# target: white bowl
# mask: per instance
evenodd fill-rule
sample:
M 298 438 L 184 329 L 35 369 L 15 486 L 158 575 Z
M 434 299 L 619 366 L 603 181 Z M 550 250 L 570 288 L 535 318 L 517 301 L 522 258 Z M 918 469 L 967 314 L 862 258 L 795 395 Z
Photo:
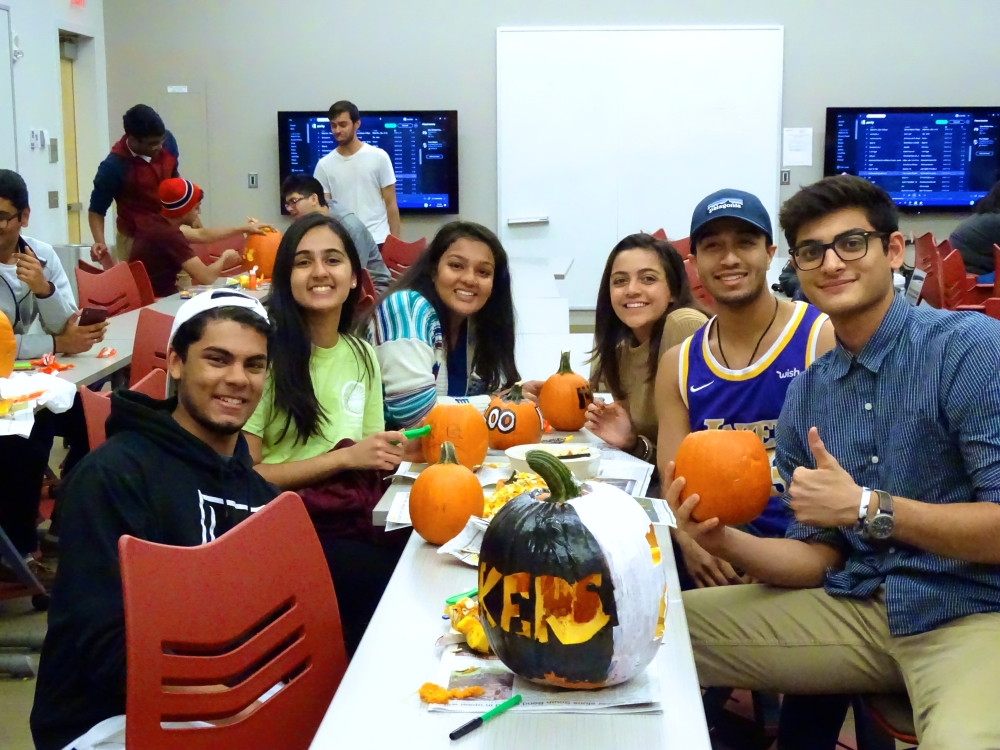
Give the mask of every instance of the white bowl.
M 557 456 L 564 454 L 569 451 L 589 453 L 586 457 L 561 459 L 579 481 L 595 478 L 599 471 L 601 452 L 595 445 L 564 443 L 562 444 L 529 444 L 517 446 L 508 449 L 504 452 L 511 462 L 512 468 L 518 471 L 534 473 L 525 459 L 526 452 L 530 450 L 542 450 Z

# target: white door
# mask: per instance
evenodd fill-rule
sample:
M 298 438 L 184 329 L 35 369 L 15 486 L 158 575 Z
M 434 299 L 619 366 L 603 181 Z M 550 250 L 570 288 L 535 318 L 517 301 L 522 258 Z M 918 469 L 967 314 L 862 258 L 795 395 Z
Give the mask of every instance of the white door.
M 12 46 L 9 11 L 6 7 L 0 6 L 0 167 L 17 171 L 16 133 L 12 67 Z
M 613 174 L 619 125 L 603 101 L 594 98 L 594 92 L 606 92 L 614 83 L 614 71 L 608 64 L 613 38 L 599 32 L 581 36 L 580 32 L 542 32 L 545 44 L 539 45 L 538 33 L 498 34 L 498 149 L 499 237 L 510 254 L 541 257 L 606 255 L 616 240 L 616 186 L 607 176 Z M 575 282 L 586 286 L 579 290 L 579 299 L 594 299 L 597 285 L 590 274 L 573 274 Z M 574 297 L 561 291 L 574 305 Z

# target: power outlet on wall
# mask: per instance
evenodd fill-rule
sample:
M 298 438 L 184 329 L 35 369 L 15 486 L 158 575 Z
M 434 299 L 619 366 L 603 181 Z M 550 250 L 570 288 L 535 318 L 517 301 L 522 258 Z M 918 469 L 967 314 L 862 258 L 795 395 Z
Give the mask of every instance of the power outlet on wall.
M 780 185 L 790 185 L 790 170 L 786 169 L 780 171 Z
M 254 189 L 258 188 L 258 173 L 248 173 L 248 188 Z

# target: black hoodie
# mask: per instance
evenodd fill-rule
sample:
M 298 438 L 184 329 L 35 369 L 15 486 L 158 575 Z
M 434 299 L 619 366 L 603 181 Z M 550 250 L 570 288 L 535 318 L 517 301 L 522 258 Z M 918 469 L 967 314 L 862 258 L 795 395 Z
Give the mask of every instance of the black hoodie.
M 38 750 L 59 750 L 102 720 L 125 712 L 126 660 L 123 599 L 117 543 L 123 534 L 167 545 L 194 546 L 210 541 L 229 530 L 279 493 L 254 470 L 245 440 L 241 434 L 232 458 L 224 457 L 183 428 L 171 417 L 177 400 L 158 401 L 128 390 L 112 394 L 106 442 L 76 465 L 65 485 L 61 509 L 60 560 L 53 590 L 31 718 L 32 734 Z

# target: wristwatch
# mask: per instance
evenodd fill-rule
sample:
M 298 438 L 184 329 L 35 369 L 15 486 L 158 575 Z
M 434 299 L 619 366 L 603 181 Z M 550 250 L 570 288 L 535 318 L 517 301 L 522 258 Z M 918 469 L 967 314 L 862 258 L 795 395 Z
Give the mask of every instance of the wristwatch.
M 883 490 L 871 490 L 872 494 L 877 497 L 877 508 L 875 516 L 865 521 L 864 530 L 865 535 L 872 539 L 881 540 L 887 539 L 892 535 L 894 528 L 893 501 L 891 495 Z

